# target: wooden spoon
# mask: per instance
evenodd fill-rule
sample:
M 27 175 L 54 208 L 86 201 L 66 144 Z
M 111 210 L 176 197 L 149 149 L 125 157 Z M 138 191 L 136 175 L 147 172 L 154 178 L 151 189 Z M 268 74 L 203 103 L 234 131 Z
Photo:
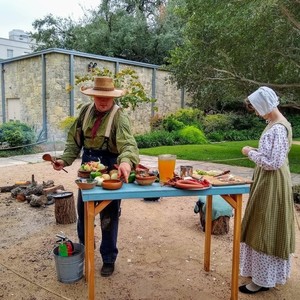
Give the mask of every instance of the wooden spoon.
M 56 163 L 55 159 L 54 161 L 51 155 L 49 154 L 45 154 L 42 156 L 43 160 L 53 162 L 51 163 L 56 164 Z M 62 170 L 66 172 L 67 173 L 69 172 L 63 168 Z

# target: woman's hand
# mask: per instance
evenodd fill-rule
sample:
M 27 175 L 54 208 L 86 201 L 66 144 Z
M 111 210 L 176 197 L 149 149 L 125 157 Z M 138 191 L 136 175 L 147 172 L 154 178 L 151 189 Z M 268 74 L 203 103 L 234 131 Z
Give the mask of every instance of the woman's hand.
M 125 182 L 128 183 L 128 178 L 131 171 L 131 167 L 129 163 L 125 162 L 124 162 L 120 163 L 120 164 L 118 168 L 118 177 L 120 178 L 124 178 Z
M 242 148 L 242 153 L 243 155 L 248 156 L 248 154 L 251 150 L 255 150 L 257 149 L 249 146 L 246 146 Z

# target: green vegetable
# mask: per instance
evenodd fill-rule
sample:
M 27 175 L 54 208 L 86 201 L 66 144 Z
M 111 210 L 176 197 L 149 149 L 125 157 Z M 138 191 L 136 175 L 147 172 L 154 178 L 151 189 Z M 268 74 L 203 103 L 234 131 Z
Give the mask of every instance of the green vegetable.
M 135 172 L 131 172 L 128 178 L 128 183 L 133 183 L 135 180 L 136 176 Z
M 96 177 L 100 176 L 103 174 L 101 172 L 97 171 L 93 171 L 90 173 L 90 177 L 93 179 Z

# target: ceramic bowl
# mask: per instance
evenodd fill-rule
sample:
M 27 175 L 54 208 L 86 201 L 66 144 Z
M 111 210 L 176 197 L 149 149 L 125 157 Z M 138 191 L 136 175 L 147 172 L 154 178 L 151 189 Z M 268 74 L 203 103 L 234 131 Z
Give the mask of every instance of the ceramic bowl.
M 103 180 L 102 184 L 102 188 L 104 189 L 113 190 L 120 189 L 122 187 L 123 183 L 121 180 L 117 179 L 109 179 L 107 180 Z
M 146 176 L 141 176 L 137 175 L 135 181 L 136 179 L 136 182 L 140 185 L 146 186 L 147 185 L 151 185 L 156 181 L 157 177 L 152 175 Z
M 91 171 L 87 171 L 81 170 L 79 168 L 78 173 L 78 177 L 83 178 L 90 178 L 90 175 Z
M 76 180 L 75 181 L 75 182 L 80 189 L 85 190 L 91 189 L 95 187 L 97 182 L 98 181 L 96 181 L 92 179 L 78 179 Z
M 93 177 L 91 176 L 91 172 L 94 172 L 92 171 L 87 171 L 80 169 L 79 168 L 77 175 L 78 177 L 83 178 L 89 178 Z M 98 171 L 102 174 L 106 174 L 108 170 L 108 169 L 106 166 L 105 169 L 101 170 Z

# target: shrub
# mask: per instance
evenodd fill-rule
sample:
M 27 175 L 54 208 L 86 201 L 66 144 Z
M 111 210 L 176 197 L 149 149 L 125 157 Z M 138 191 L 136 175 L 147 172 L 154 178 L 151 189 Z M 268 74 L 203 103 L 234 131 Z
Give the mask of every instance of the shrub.
M 214 142 L 220 142 L 224 140 L 224 133 L 219 131 L 215 131 L 215 132 L 208 133 L 206 136 L 209 141 Z
M 189 108 L 188 109 L 184 108 L 186 109 L 181 109 L 179 110 L 173 115 L 176 120 L 180 121 L 186 125 L 196 125 L 201 124 L 204 116 L 204 114 L 202 110 Z
M 135 136 L 135 138 L 139 148 L 148 148 L 161 146 L 168 145 L 172 145 L 176 144 L 176 133 L 172 132 L 162 131 L 155 131 L 141 135 L 139 135 Z
M 158 114 L 155 114 L 152 118 L 151 116 L 150 122 L 150 126 L 152 131 L 159 130 L 163 129 L 162 122 L 163 124 L 163 117 Z
M 203 124 L 205 133 L 210 133 L 216 131 L 226 130 L 233 129 L 233 121 L 230 115 L 220 114 L 215 114 L 211 115 L 207 115 L 204 119 Z
M 182 109 L 178 110 L 175 114 L 171 114 L 163 119 L 163 128 L 168 131 L 183 129 L 182 123 L 184 125 L 191 125 L 196 127 L 201 128 L 201 126 L 203 118 L 203 113 L 201 110 L 197 109 L 193 109 L 189 108 L 190 109 Z
M 288 120 L 291 124 L 293 132 L 293 138 L 297 138 L 300 137 L 300 119 L 299 114 L 294 114 L 292 115 L 288 115 L 287 118 Z
M 68 132 L 71 127 L 76 119 L 76 117 L 72 116 L 70 116 L 66 118 L 59 123 L 59 128 L 63 130 L 64 132 Z
M 230 114 L 230 116 L 232 119 L 232 124 L 234 129 L 239 130 L 249 129 L 252 130 L 255 128 L 259 131 L 262 132 L 264 128 L 266 125 L 265 121 L 254 114 L 248 114 L 250 113 L 246 114 Z
M 27 125 L 18 121 L 10 121 L 1 125 L 0 126 L 0 143 L 4 143 L 4 142 L 8 143 L 10 147 L 15 147 L 19 146 L 28 145 L 34 143 L 36 137 L 33 129 Z
M 164 120 L 163 121 L 163 129 L 170 132 L 173 131 L 177 131 L 185 127 L 185 124 L 182 122 L 178 120 L 173 117 L 169 117 Z
M 251 130 L 228 130 L 224 131 L 224 135 L 223 136 L 225 141 L 237 141 L 254 140 L 258 140 L 261 135 L 262 131 L 256 130 L 257 129 L 253 129 Z
M 178 131 L 179 136 L 182 141 L 186 141 L 186 142 L 182 144 L 206 144 L 207 142 L 206 138 L 203 132 L 198 128 L 194 126 L 187 126 Z

